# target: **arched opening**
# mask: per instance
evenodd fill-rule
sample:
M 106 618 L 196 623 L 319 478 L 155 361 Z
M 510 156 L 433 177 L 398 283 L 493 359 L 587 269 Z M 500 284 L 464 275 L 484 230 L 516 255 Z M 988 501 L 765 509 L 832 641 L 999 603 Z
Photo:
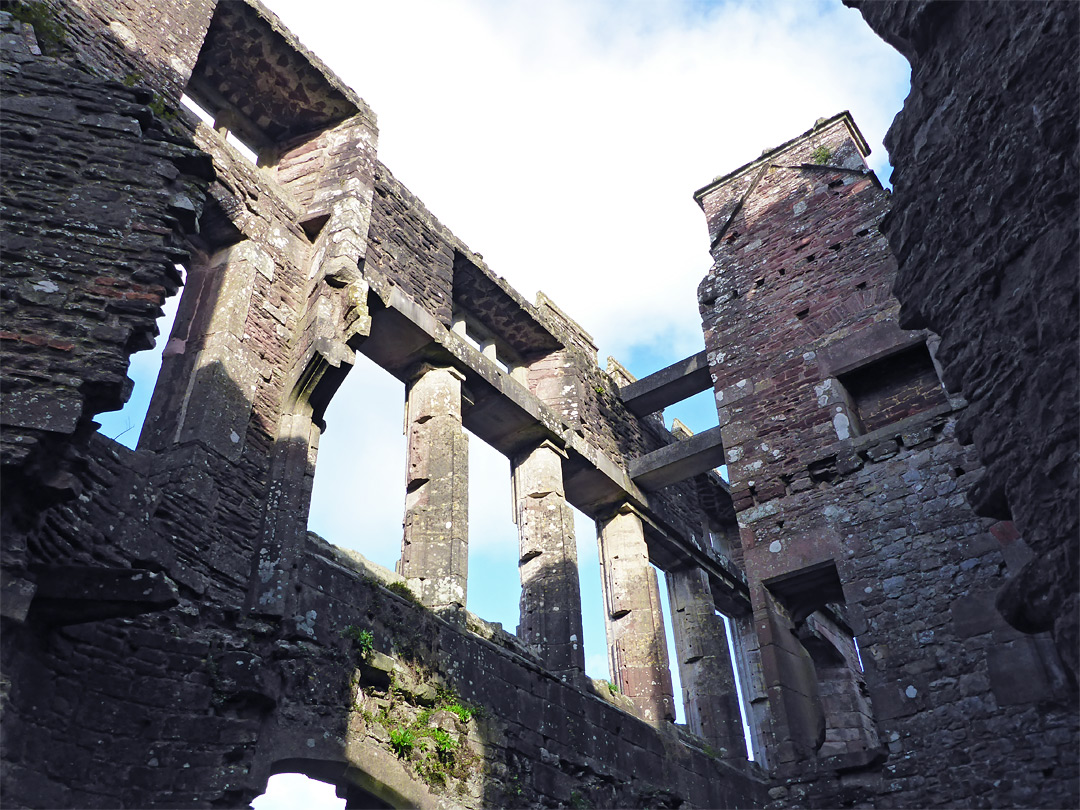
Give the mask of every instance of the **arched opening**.
M 251 802 L 252 810 L 295 810 L 300 807 L 309 810 L 345 810 L 347 800 L 338 797 L 335 785 L 313 779 L 303 774 L 291 772 L 275 774 L 268 780 L 266 791 Z
M 342 762 L 301 759 L 278 760 L 274 765 L 264 793 L 254 799 L 251 804 L 252 810 L 373 810 L 387 810 L 396 806 L 403 806 L 403 798 L 367 774 Z

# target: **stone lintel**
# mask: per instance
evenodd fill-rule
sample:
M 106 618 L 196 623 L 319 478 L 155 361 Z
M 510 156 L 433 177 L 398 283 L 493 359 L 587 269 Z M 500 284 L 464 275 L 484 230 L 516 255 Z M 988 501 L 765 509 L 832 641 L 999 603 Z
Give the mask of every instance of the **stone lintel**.
M 422 363 L 445 366 L 452 362 L 456 370 L 464 374 L 477 403 L 463 410 L 462 419 L 469 431 L 509 458 L 546 440 L 564 449 L 563 482 L 568 503 L 593 518 L 609 515 L 622 504 L 632 503 L 656 530 L 647 532 L 651 555 L 656 560 L 691 560 L 709 573 L 718 602 L 729 615 L 741 615 L 749 608 L 744 586 L 702 551 L 664 529 L 649 515 L 648 498 L 622 467 L 572 431 L 559 432 L 564 426 L 535 396 L 508 375 L 492 377 L 447 354 L 433 360 L 431 352 L 442 345 L 442 334 L 450 332 L 396 287 L 387 293 L 385 301 L 370 306 L 373 323 L 371 335 L 358 345 L 361 352 L 408 385 L 411 373 Z
M 645 377 L 621 387 L 620 392 L 624 403 L 629 410 L 639 416 L 644 416 L 686 399 L 712 387 L 710 368 L 704 350 Z
M 693 435 L 689 438 L 666 446 L 631 461 L 629 465 L 630 474 L 636 484 L 647 491 L 659 489 L 713 469 L 725 463 L 721 427 L 717 426 Z
M 415 382 L 423 377 L 428 373 L 432 371 L 445 371 L 461 382 L 465 382 L 466 378 L 465 374 L 453 366 L 448 364 L 439 364 L 426 361 L 422 361 L 414 366 L 407 376 L 411 382 Z

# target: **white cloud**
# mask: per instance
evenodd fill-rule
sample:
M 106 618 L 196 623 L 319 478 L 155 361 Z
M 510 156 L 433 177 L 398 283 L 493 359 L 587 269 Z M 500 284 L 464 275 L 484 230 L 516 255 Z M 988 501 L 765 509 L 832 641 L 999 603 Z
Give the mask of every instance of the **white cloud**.
M 270 4 L 380 115 L 380 157 L 453 230 L 528 297 L 541 288 L 597 338 L 602 354 L 626 355 L 634 345 L 663 340 L 675 359 L 702 346 L 694 292 L 710 264 L 704 219 L 690 197 L 696 188 L 810 127 L 816 119 L 850 108 L 871 142 L 879 142 L 906 89 L 906 62 L 868 30 L 858 13 L 835 2 L 632 2 L 550 0 L 544 4 L 487 0 L 434 0 L 388 4 L 275 0 Z M 876 148 L 875 166 L 884 166 L 884 151 Z

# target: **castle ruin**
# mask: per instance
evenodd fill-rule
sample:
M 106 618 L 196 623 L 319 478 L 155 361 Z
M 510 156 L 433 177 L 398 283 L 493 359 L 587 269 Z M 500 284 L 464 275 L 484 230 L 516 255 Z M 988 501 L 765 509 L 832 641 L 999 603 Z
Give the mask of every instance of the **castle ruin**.
M 379 161 L 376 115 L 256 0 L 53 0 L 2 5 L 2 415 L 2 803 L 13 807 L 245 807 L 277 772 L 299 772 L 335 785 L 349 807 L 1075 807 L 1080 799 L 1077 698 L 1077 7 L 1063 3 L 850 3 L 913 64 L 912 94 L 889 135 L 897 171 L 891 196 L 864 163 L 869 149 L 851 116 L 840 113 L 697 191 L 715 262 L 697 290 L 705 351 L 637 380 L 613 361 L 601 370 L 589 333 L 544 295 L 527 302 L 451 232 Z M 406 386 L 407 470 L 400 563 L 391 573 L 306 531 L 324 412 L 360 352 Z M 466 429 L 510 459 L 520 549 L 521 623 L 514 635 L 465 611 L 469 544 Z M 182 285 L 177 263 L 188 269 L 178 313 L 137 451 L 99 435 L 93 417 L 128 398 L 127 359 L 152 343 L 161 303 Z M 572 507 L 596 521 L 612 685 L 585 676 Z M 708 389 L 715 392 L 720 425 L 698 434 L 665 429 L 659 410 Z M 688 723 L 675 725 L 670 665 L 678 666 Z M 668 662 L 661 612 L 673 619 L 677 660 Z M 736 683 L 747 696 L 750 751 L 745 745 Z M 258 154 L 254 164 L 229 143 L 230 132 Z M 662 606 L 654 566 L 665 572 L 671 592 Z M 185 96 L 211 115 L 207 125 L 181 103 Z

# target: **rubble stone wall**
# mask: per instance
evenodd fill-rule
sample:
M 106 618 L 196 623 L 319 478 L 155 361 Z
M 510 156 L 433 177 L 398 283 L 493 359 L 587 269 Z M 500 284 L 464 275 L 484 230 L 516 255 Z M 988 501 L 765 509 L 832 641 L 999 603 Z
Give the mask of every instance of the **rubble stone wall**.
M 2 220 L 4 244 L 2 359 L 5 375 L 2 430 L 5 500 L 31 510 L 52 499 L 79 494 L 74 476 L 80 450 L 94 428 L 93 415 L 121 407 L 131 391 L 126 372 L 129 354 L 152 345 L 163 302 L 181 283 L 173 264 L 188 259 L 184 233 L 193 230 L 213 170 L 208 158 L 170 133 L 168 123 L 153 113 L 151 93 L 100 77 L 65 60 L 41 55 L 32 27 L 4 14 L 4 140 Z M 18 509 L 5 509 L 5 519 L 17 519 Z
M 1014 626 L 1031 631 L 1052 629 L 1064 660 L 1075 674 L 1079 659 L 1078 544 L 1080 533 L 1080 407 L 1078 403 L 1080 306 L 1077 279 L 1080 143 L 1077 139 L 1080 81 L 1074 64 L 1080 38 L 1080 11 L 1070 3 L 845 2 L 859 8 L 869 25 L 912 63 L 911 92 L 885 139 L 894 168 L 892 213 L 882 225 L 899 264 L 895 289 L 904 325 L 931 328 L 943 338 L 938 354 L 948 384 L 970 401 L 961 435 L 975 444 L 987 472 L 972 501 L 981 512 L 1012 520 L 1036 556 L 1003 592 L 1000 605 Z

